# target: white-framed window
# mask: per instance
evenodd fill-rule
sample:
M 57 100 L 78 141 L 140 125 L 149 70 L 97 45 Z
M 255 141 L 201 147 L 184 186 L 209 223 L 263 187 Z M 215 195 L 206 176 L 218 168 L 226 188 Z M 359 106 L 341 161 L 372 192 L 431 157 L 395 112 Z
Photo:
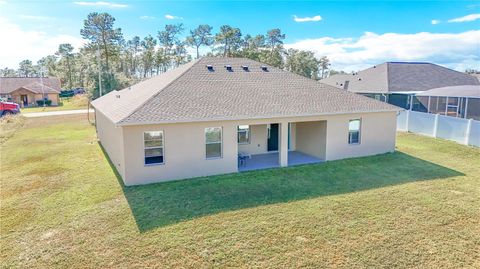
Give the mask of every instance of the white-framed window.
M 348 142 L 350 144 L 360 144 L 360 138 L 361 120 L 359 119 L 354 119 L 349 121 L 349 125 Z
M 238 136 L 238 144 L 249 144 L 250 142 L 250 130 L 249 125 L 239 125 L 237 130 Z
M 205 128 L 205 135 L 206 155 L 206 159 L 219 158 L 223 157 L 222 156 L 222 127 L 207 127 L 209 128 Z
M 160 164 L 164 164 L 164 135 L 163 131 L 145 131 L 144 134 L 144 161 L 145 165 Z

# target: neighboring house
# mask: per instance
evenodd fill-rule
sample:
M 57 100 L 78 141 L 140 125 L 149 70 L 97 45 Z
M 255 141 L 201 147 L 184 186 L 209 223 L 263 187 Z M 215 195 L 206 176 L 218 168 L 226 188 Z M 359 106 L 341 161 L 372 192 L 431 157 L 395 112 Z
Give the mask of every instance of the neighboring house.
M 113 91 L 93 101 L 95 112 L 97 133 L 101 143 L 126 185 L 132 185 L 235 172 L 258 168 L 277 167 L 394 152 L 395 146 L 397 107 L 362 96 L 337 89 L 310 79 L 247 59 L 239 58 L 201 58 L 120 91 Z
M 415 94 L 432 89 L 449 86 L 474 85 L 480 85 L 480 82 L 473 76 L 430 63 L 416 62 L 387 62 L 352 74 L 344 75 L 335 75 L 321 80 L 321 82 L 346 90 L 357 93 L 396 105 L 409 110 L 417 101 L 414 97 Z
M 45 77 L 41 78 L 37 77 L 0 77 L 0 97 L 6 98 L 10 101 L 17 103 L 23 107 L 33 106 L 37 106 L 37 101 L 46 99 L 51 101 L 51 105 L 58 105 L 60 90 L 61 92 L 60 81 L 58 78 L 50 77 Z
M 432 89 L 425 91 L 416 94 L 412 106 L 412 110 L 421 112 L 446 115 L 448 116 L 479 120 L 480 122 L 480 85 L 463 85 L 461 86 L 450 86 Z

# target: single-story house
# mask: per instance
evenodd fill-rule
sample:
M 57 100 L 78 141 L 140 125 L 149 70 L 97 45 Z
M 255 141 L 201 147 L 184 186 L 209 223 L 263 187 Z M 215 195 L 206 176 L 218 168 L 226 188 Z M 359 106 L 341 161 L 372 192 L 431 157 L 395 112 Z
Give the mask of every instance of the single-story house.
M 333 75 L 327 78 L 321 80 L 321 82 L 342 89 L 360 94 L 398 106 L 405 109 L 409 109 L 418 102 L 415 98 L 415 94 L 432 89 L 437 88 L 450 86 L 473 85 L 480 85 L 479 80 L 471 75 L 446 68 L 435 64 L 423 62 L 386 62 L 361 71 L 350 74 L 343 74 Z
M 61 88 L 59 79 L 54 77 L 0 77 L 0 97 L 5 98 L 20 105 L 22 107 L 36 106 L 38 101 L 47 99 L 50 100 L 52 105 L 58 105 Z
M 316 81 L 248 59 L 204 57 L 119 91 L 113 91 L 93 101 L 97 134 L 102 145 L 126 185 L 133 185 L 235 172 L 253 169 L 285 166 L 380 154 L 395 151 L 396 119 L 399 108 L 386 103 L 338 89 Z

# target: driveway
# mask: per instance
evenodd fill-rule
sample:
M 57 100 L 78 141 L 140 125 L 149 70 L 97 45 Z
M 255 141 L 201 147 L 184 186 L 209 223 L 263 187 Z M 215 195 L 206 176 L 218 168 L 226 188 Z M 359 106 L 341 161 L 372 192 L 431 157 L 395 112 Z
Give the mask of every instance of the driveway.
M 26 113 L 24 114 L 22 113 L 23 116 L 29 118 L 37 117 L 54 116 L 63 115 L 78 114 L 87 113 L 88 111 L 93 112 L 95 111 L 92 109 L 89 110 L 85 109 L 80 109 L 78 110 L 70 110 L 56 111 L 42 112 Z

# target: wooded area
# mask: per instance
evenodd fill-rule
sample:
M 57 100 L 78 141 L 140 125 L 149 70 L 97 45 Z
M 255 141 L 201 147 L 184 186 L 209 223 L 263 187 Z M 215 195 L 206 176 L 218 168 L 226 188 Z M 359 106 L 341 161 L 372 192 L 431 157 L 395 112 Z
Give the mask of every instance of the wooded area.
M 242 33 L 240 29 L 227 25 L 221 26 L 217 33 L 213 33 L 213 28 L 208 25 L 201 25 L 186 32 L 183 24 L 175 24 L 165 25 L 163 29 L 159 30 L 156 36 L 148 35 L 144 37 L 135 36 L 129 40 L 124 39 L 121 28 L 116 27 L 114 17 L 107 13 L 99 13 L 95 12 L 89 14 L 84 21 L 83 27 L 80 31 L 81 36 L 89 42 L 75 52 L 71 44 L 60 44 L 56 53 L 42 58 L 35 64 L 27 59 L 20 62 L 18 69 L 6 68 L 0 71 L 0 77 L 21 77 L 54 76 L 60 78 L 64 89 L 70 89 L 80 87 L 84 88 L 97 98 L 99 94 L 99 70 L 101 74 L 102 93 L 122 89 L 141 80 L 158 74 L 199 57 L 203 51 L 203 55 L 212 56 L 245 57 L 296 73 L 314 79 L 318 79 L 324 76 L 329 68 L 330 63 L 328 57 L 316 58 L 313 52 L 290 49 L 285 49 L 283 44 L 285 36 L 280 29 L 272 29 L 263 34 L 251 35 Z M 187 48 L 193 48 L 194 56 L 188 53 Z M 186 38 L 181 37 L 187 33 Z

